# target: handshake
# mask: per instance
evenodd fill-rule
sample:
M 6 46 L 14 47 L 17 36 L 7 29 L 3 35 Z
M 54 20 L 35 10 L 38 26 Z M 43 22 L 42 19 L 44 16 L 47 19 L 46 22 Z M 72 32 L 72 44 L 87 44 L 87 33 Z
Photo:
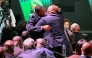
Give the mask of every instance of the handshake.
M 49 25 L 45 25 L 41 27 L 43 28 L 42 29 L 46 31 L 50 30 L 50 26 Z

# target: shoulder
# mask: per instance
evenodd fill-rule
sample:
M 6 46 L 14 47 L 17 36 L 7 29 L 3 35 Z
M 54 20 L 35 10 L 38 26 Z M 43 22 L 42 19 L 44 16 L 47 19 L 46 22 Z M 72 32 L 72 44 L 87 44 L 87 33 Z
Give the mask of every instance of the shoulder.
M 44 50 L 36 49 L 38 50 L 35 50 L 32 54 L 32 58 L 41 58 L 46 57 L 46 54 Z
M 19 57 L 24 57 L 25 55 L 25 53 L 21 53 L 21 54 L 17 56 Z

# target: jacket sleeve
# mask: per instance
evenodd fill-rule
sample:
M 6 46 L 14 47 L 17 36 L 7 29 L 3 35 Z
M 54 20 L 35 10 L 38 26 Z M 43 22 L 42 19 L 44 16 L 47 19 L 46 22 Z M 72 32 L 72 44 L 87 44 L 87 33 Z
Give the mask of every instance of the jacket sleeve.
M 35 31 L 40 32 L 41 31 L 41 27 L 39 26 L 35 26 L 36 22 L 35 23 L 36 19 L 31 17 L 29 21 L 28 21 L 26 25 L 26 29 L 29 31 Z
M 38 27 L 46 25 L 44 18 L 41 18 L 35 26 L 37 27 L 38 25 Z

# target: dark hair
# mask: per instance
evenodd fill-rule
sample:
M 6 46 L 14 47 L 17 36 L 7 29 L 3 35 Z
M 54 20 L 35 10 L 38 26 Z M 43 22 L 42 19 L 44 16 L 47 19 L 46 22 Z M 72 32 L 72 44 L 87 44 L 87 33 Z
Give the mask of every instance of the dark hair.
M 69 22 L 69 29 L 71 25 L 71 23 L 68 18 L 64 18 L 64 23 L 67 22 Z
M 12 40 L 13 36 L 13 32 L 10 26 L 5 26 L 4 28 L 3 26 L 2 33 L 1 39 L 1 43 L 2 45 L 5 41 L 9 40 Z
M 75 50 L 77 55 L 81 55 L 81 51 L 82 45 L 87 41 L 85 39 L 81 39 L 77 42 Z
M 35 12 L 37 12 L 37 13 L 41 11 L 39 10 L 43 8 L 43 7 L 39 5 L 38 4 L 35 8 Z
M 26 30 L 26 21 L 23 20 L 19 22 L 16 27 L 16 31 L 18 36 L 21 36 L 21 33 Z

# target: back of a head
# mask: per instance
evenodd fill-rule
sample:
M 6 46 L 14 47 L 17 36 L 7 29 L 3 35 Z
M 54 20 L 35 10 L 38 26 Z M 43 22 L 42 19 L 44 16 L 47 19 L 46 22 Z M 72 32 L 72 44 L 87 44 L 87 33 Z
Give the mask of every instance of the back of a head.
M 80 58 L 80 55 L 78 55 L 74 54 L 76 55 L 72 55 L 68 58 Z
M 19 36 L 21 36 L 21 33 L 26 30 L 26 21 L 23 20 L 19 22 L 16 27 L 16 31 Z
M 39 44 L 44 47 L 46 44 L 45 40 L 42 38 L 40 38 L 36 40 L 36 44 Z
M 0 58 L 5 58 L 5 52 L 3 48 L 4 47 L 0 47 Z
M 31 37 L 31 36 L 29 32 L 30 31 L 23 31 L 21 36 L 23 40 L 24 40 Z
M 22 41 L 22 38 L 20 36 L 16 36 L 12 38 L 14 39 L 12 40 L 17 41 Z
M 42 5 L 39 5 L 35 6 L 35 12 L 38 12 L 36 13 L 40 12 L 40 9 L 44 7 L 40 6 Z
M 52 13 L 55 14 L 61 11 L 61 10 L 58 6 L 54 5 L 52 5 L 48 7 L 47 13 L 50 14 Z
M 70 29 L 72 30 L 70 31 L 75 31 L 76 30 L 80 31 L 80 26 L 76 23 L 74 23 L 72 24 Z
M 91 51 L 92 47 L 91 43 L 87 42 L 85 42 L 82 46 L 81 50 L 83 55 L 91 56 L 89 55 L 91 55 Z
M 84 39 L 82 39 L 77 42 L 75 50 L 77 55 L 81 55 L 81 49 L 82 45 L 87 41 Z
M 1 41 L 2 45 L 6 40 L 12 40 L 13 36 L 13 34 L 12 30 L 10 26 L 6 26 L 4 28 L 3 26 L 2 32 Z
M 14 42 L 12 40 L 8 40 L 4 43 L 4 47 L 5 51 L 13 53 L 14 51 Z
M 24 50 L 31 49 L 35 48 L 34 47 L 34 40 L 31 38 L 26 38 L 28 39 L 24 40 L 23 44 L 24 48 Z
M 19 45 L 21 43 L 22 45 L 22 38 L 20 36 L 17 36 L 13 37 L 14 46 L 15 45 Z

